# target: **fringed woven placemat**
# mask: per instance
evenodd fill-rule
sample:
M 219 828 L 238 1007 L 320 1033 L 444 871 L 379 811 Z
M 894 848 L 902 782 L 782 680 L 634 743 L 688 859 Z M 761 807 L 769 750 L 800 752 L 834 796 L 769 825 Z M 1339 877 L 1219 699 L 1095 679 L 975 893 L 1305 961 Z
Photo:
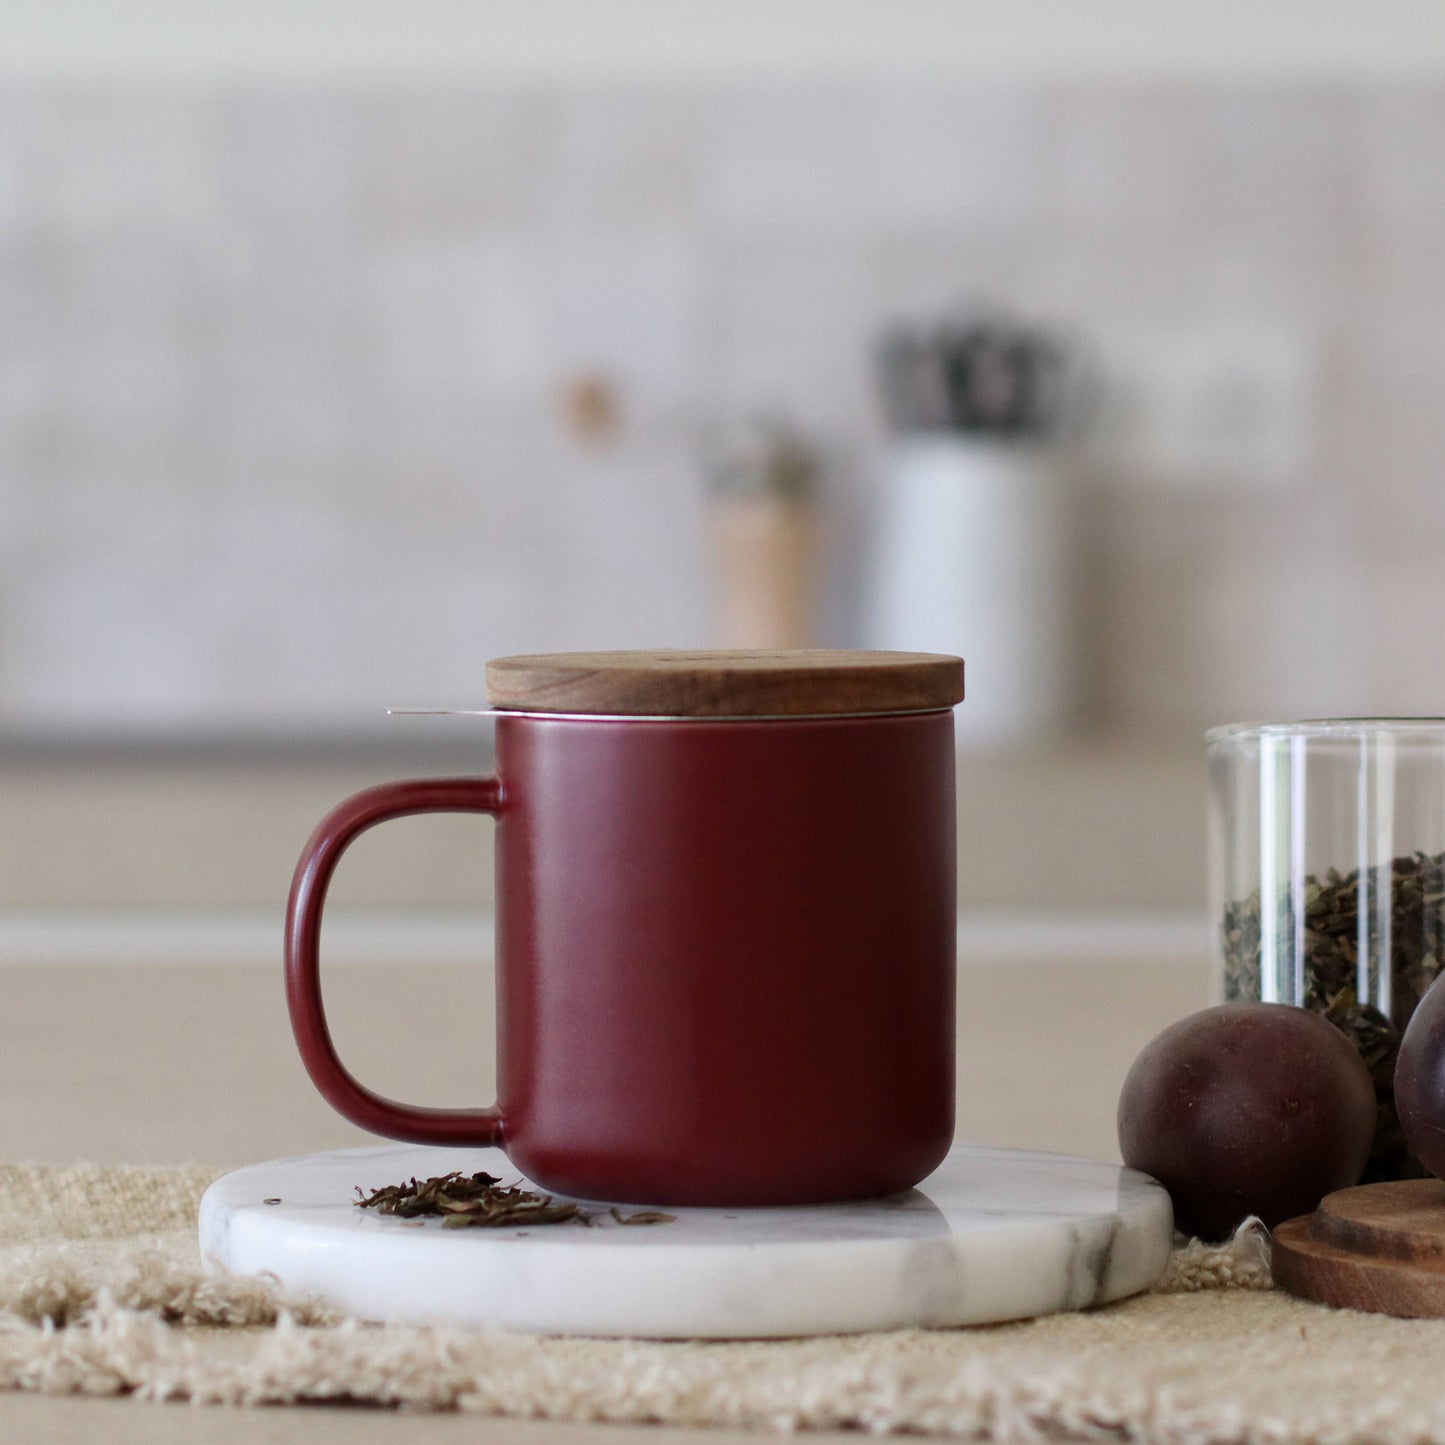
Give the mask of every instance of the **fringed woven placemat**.
M 1270 1289 L 1267 1238 L 1251 1225 L 1225 1246 L 1182 1245 L 1154 1294 L 1095 1311 L 996 1327 L 767 1342 L 654 1342 L 551 1339 L 521 1335 L 357 1324 L 313 1302 L 282 1299 L 269 1280 L 208 1277 L 200 1268 L 192 1221 L 213 1169 L 0 1166 L 0 1388 L 63 1393 L 128 1393 L 140 1399 L 252 1405 L 340 1401 L 566 1420 L 746 1426 L 780 1430 L 847 1428 L 1015 1441 L 1302 1442 L 1445 1445 L 1445 1323 L 1390 1320 L 1300 1303 Z

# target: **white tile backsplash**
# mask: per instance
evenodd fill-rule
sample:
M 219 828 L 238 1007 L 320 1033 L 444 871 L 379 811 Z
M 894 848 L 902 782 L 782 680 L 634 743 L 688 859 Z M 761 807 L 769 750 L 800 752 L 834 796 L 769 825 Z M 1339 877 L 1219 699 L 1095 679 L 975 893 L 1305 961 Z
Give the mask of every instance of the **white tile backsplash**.
M 1209 195 L 1207 146 L 1213 96 L 1211 90 L 1156 83 L 1107 87 L 1075 85 L 1061 87 L 1048 105 L 1056 150 L 1052 197 L 1056 223 L 1066 227 L 1132 238 L 1158 255 L 1171 241 L 1210 218 L 1214 198 Z
M 1080 572 L 1081 659 L 1095 721 L 1129 732 L 1183 735 L 1232 714 L 1442 709 L 1431 644 L 1443 593 L 1432 542 L 1445 524 L 1445 92 L 1434 86 L 928 79 L 902 76 L 840 81 L 702 80 L 688 87 L 255 84 L 220 90 L 0 83 L 0 726 L 369 723 L 385 703 L 477 703 L 485 658 L 506 651 L 709 642 L 708 536 L 698 441 L 707 423 L 748 409 L 780 412 L 811 432 L 826 455 L 827 642 L 856 642 L 881 433 L 869 349 L 883 326 L 982 301 L 1058 326 L 1100 359 L 1148 337 L 1165 381 L 1212 337 L 1229 334 L 1299 355 L 1295 431 L 1277 466 L 1237 447 L 1227 487 L 1178 464 L 1095 470 Z M 615 388 L 617 430 L 589 443 L 569 431 L 560 398 L 584 374 Z
M 1441 163 L 1441 138 L 1445 133 L 1445 94 L 1439 87 L 1417 84 L 1363 88 L 1356 98 L 1359 120 L 1351 152 L 1354 183 L 1358 188 L 1367 215 L 1376 216 L 1388 227 L 1423 219 L 1445 221 L 1445 167 Z
M 545 324 L 552 382 L 589 369 L 615 378 L 636 411 L 646 415 L 679 404 L 692 405 L 707 382 L 699 370 L 699 312 L 704 296 L 697 244 L 687 232 L 640 226 L 628 231 L 605 228 L 548 235 L 532 250 L 533 279 Z M 498 356 L 494 370 L 504 370 L 506 357 Z
M 198 114 L 204 112 L 214 137 L 211 161 L 219 193 L 204 241 L 224 276 L 217 283 L 218 300 L 227 300 L 227 283 L 240 286 L 278 252 L 312 257 L 317 271 L 357 248 L 363 232 L 365 200 L 376 193 L 363 184 L 362 163 L 366 135 L 360 103 L 325 90 L 278 86 L 201 95 L 192 102 Z
M 214 161 L 214 110 L 183 91 L 173 92 L 73 86 L 32 96 L 15 117 L 6 139 L 24 210 L 19 220 L 55 235 L 110 235 L 119 227 L 194 235 L 212 223 L 224 184 Z
M 1241 85 L 1221 85 L 1202 98 L 1195 137 L 1201 154 L 1190 163 L 1199 167 L 1205 223 L 1214 237 L 1241 231 L 1264 236 L 1276 243 L 1326 239 L 1356 225 L 1355 140 L 1358 129 L 1358 99 L 1347 87 L 1302 85 L 1283 90 Z
M 330 112 L 342 118 L 342 140 L 351 159 L 354 190 L 363 235 L 405 244 L 425 236 L 467 237 L 493 230 L 515 230 L 533 223 L 542 213 L 545 195 L 542 161 L 557 120 L 557 97 L 454 87 L 417 87 L 331 97 Z
M 864 126 L 859 94 L 853 87 L 833 83 L 809 87 L 751 83 L 721 89 L 709 96 L 704 113 L 700 195 L 702 219 L 722 234 L 772 237 L 801 232 L 818 240 L 869 225 L 866 181 L 859 168 Z
M 27 224 L 33 203 L 25 177 L 25 146 L 22 137 L 26 124 L 33 124 L 33 111 L 8 94 L 0 94 L 0 234 L 8 234 Z
M 966 86 L 918 86 L 878 81 L 862 89 L 857 106 L 857 154 L 855 181 L 869 228 L 909 235 L 946 233 L 1019 235 L 1044 220 L 1054 187 L 1056 152 L 1048 145 L 1048 118 L 1031 91 L 999 80 Z
M 571 236 L 636 228 L 654 232 L 676 231 L 695 225 L 705 175 L 697 160 L 706 122 L 706 102 L 696 93 L 647 90 L 567 93 L 555 98 L 538 126 L 533 169 L 537 216 L 553 232 Z
M 778 412 L 826 438 L 855 441 L 873 415 L 869 350 L 877 318 L 870 319 L 866 251 L 854 235 L 806 237 L 788 234 L 770 240 L 720 241 L 708 247 L 707 284 L 702 304 L 704 374 L 712 394 L 703 401 L 704 410 L 718 416 L 750 411 Z

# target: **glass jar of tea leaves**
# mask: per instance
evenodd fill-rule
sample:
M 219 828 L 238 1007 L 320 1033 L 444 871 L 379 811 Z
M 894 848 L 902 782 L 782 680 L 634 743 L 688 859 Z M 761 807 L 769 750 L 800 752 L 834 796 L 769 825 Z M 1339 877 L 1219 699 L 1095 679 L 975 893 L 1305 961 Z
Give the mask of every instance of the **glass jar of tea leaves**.
M 1225 1000 L 1281 1002 L 1310 1008 L 1336 1024 L 1358 1047 L 1375 1082 L 1378 1112 L 1374 1146 L 1365 1181 L 1418 1176 L 1424 1172 L 1410 1155 L 1395 1111 L 1392 1082 L 1400 1035 L 1445 958 L 1445 719 L 1377 718 L 1230 725 L 1208 733 L 1212 916 L 1217 923 Z

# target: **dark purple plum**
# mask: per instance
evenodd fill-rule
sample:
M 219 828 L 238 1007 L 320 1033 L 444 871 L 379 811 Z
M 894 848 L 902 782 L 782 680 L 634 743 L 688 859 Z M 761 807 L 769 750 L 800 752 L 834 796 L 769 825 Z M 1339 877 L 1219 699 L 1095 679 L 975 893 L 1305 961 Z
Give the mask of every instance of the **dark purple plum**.
M 1398 1051 L 1393 1087 L 1397 1111 L 1409 1148 L 1429 1172 L 1438 1178 L 1445 1178 L 1445 990 L 1440 986 L 1444 976 L 1429 987 L 1408 1023 Z
M 1204 1009 L 1167 1027 L 1144 1048 L 1125 1079 L 1118 1110 L 1119 1142 L 1125 1163 L 1158 1179 L 1172 1195 L 1177 1229 L 1210 1240 L 1225 1239 L 1246 1216 L 1257 1215 L 1268 1225 L 1311 1211 L 1325 1194 L 1356 1183 L 1369 1156 L 1377 1105 L 1370 1076 L 1354 1045 L 1328 1021 L 1299 1007 L 1247 1002 Z

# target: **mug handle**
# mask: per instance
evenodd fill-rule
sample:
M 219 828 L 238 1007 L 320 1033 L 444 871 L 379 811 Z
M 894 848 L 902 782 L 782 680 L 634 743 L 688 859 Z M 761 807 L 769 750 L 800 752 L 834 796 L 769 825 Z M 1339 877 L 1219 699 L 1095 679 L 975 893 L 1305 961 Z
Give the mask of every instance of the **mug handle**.
M 294 876 L 288 907 L 285 943 L 286 992 L 291 1024 L 304 1065 L 315 1087 L 340 1115 L 369 1132 L 398 1140 L 436 1145 L 500 1146 L 505 1131 L 500 1109 L 460 1110 L 413 1106 L 393 1101 L 361 1085 L 339 1060 L 326 1020 L 319 978 L 319 944 L 322 909 L 332 875 L 343 852 L 364 830 L 389 819 L 431 812 L 473 812 L 499 816 L 503 803 L 502 787 L 496 778 L 440 778 L 402 780 L 368 788 L 343 801 L 320 822 L 303 851 Z

